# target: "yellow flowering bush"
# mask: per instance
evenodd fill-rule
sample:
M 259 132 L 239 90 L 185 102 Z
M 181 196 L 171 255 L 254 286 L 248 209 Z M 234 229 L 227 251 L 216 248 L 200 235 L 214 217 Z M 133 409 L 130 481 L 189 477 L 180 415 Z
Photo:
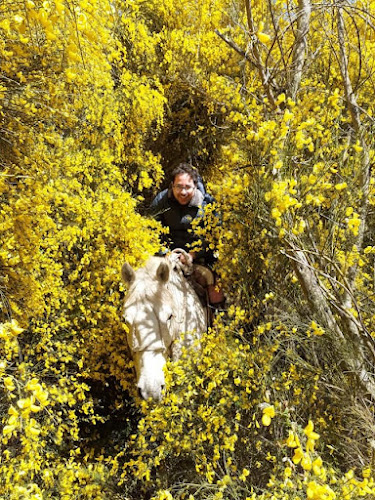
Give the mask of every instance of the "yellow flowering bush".
M 152 495 L 156 499 L 205 498 L 209 499 L 248 498 L 255 500 L 278 499 L 303 499 L 370 498 L 375 492 L 375 484 L 371 470 L 342 472 L 324 459 L 319 452 L 321 436 L 312 420 L 303 425 L 299 424 L 301 409 L 309 406 L 319 411 L 315 396 L 319 382 L 315 379 L 309 388 L 307 377 L 299 376 L 292 367 L 274 381 L 279 353 L 276 343 L 265 348 L 264 336 L 273 329 L 271 324 L 260 325 L 253 333 L 253 343 L 245 344 L 241 336 L 235 341 L 232 336 L 241 322 L 237 313 L 229 324 L 218 320 L 207 336 L 203 337 L 201 351 L 185 352 L 180 361 L 169 365 L 166 371 L 168 388 L 162 403 L 141 402 L 142 417 L 127 449 L 120 452 L 112 463 L 112 475 L 121 474 L 121 482 L 131 497 Z M 318 420 L 325 432 L 328 427 L 321 416 Z M 136 481 L 131 488 L 128 482 L 130 476 Z M 304 388 L 306 394 L 302 395 L 298 390 Z M 330 451 L 335 448 L 328 444 Z
M 0 189 L 0 266 L 1 270 L 0 403 L 1 433 L 0 498 L 105 498 L 108 492 L 106 467 L 100 458 L 93 460 L 92 438 L 85 441 L 83 436 L 101 424 L 110 410 L 98 411 L 100 397 L 91 390 L 95 380 L 105 388 L 111 379 L 111 393 L 133 389 L 131 366 L 121 319 L 121 304 L 124 290 L 120 282 L 119 270 L 125 260 L 137 266 L 158 247 L 156 224 L 141 217 L 136 211 L 140 200 L 130 190 L 140 191 L 161 178 L 161 165 L 147 145 L 163 122 L 165 98 L 156 77 L 152 83 L 136 67 L 126 63 L 128 51 L 153 64 L 155 45 L 145 26 L 143 44 L 124 45 L 125 28 L 120 36 L 116 31 L 118 10 L 108 1 L 14 1 L 0 5 L 0 110 L 2 123 Z M 121 23 L 134 33 L 134 23 L 142 24 L 135 11 L 121 17 Z
M 121 0 L 13 0 L 0 4 L 0 420 L 0 497 L 5 499 L 104 498 L 303 500 L 374 498 L 372 468 L 374 423 L 374 250 L 373 105 L 373 4 L 361 2 L 330 8 L 307 2 L 304 11 L 294 2 L 235 3 L 224 0 L 125 2 Z M 198 167 L 216 201 L 205 211 L 206 226 L 193 228 L 218 256 L 215 270 L 227 297 L 227 309 L 202 339 L 200 348 L 183 354 L 181 361 L 167 365 L 165 399 L 157 405 L 137 398 L 120 305 L 126 292 L 118 273 L 124 260 L 137 267 L 159 248 L 158 224 L 140 214 L 169 171 L 178 161 L 190 161 Z
M 149 488 L 155 483 L 164 486 L 163 477 L 156 472 L 166 466 L 169 472 L 164 481 L 171 481 L 181 473 L 181 464 L 185 464 L 190 468 L 185 473 L 195 479 L 202 478 L 210 484 L 220 481 L 222 471 L 227 470 L 236 476 L 240 469 L 251 468 L 247 450 L 253 446 L 255 438 L 265 424 L 261 425 L 263 403 L 269 408 L 274 408 L 263 401 L 268 398 L 264 384 L 273 351 L 272 347 L 267 349 L 258 345 L 256 349 L 230 338 L 227 333 L 239 322 L 235 315 L 233 321 L 227 326 L 220 322 L 202 339 L 202 349 L 184 353 L 180 361 L 169 365 L 166 373 L 168 390 L 160 406 L 144 401 L 141 405 L 143 416 L 138 425 L 138 432 L 132 436 L 132 444 L 127 452 L 122 452 L 115 458 L 114 471 L 121 470 L 124 483 L 129 475 L 138 478 Z

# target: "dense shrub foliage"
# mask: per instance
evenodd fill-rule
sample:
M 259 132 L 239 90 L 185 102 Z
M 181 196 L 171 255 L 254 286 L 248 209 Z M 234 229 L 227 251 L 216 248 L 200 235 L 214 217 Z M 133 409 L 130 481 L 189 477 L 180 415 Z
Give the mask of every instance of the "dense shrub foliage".
M 373 105 L 375 101 L 373 80 L 374 8 L 370 1 L 323 5 L 305 0 L 299 2 L 159 1 L 9 0 L 0 4 L 0 417 L 1 421 L 0 496 L 5 499 L 183 499 L 320 500 L 374 498 L 374 461 L 374 253 Z M 118 272 L 125 260 L 136 267 L 159 248 L 159 224 L 144 215 L 145 207 L 173 166 L 181 160 L 195 163 L 217 202 L 206 211 L 206 229 L 194 228 L 218 254 L 217 272 L 227 296 L 227 312 L 218 316 L 197 351 L 184 352 L 180 361 L 167 364 L 165 398 L 158 404 L 138 400 L 120 307 L 126 291 Z

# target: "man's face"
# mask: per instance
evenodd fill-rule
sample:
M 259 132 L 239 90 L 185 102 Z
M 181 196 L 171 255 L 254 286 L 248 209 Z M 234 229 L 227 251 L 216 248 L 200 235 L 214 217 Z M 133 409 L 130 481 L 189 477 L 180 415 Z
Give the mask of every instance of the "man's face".
M 178 202 L 182 205 L 187 205 L 191 200 L 195 192 L 195 187 L 194 182 L 191 176 L 186 173 L 178 174 L 175 178 L 172 187 L 174 196 Z

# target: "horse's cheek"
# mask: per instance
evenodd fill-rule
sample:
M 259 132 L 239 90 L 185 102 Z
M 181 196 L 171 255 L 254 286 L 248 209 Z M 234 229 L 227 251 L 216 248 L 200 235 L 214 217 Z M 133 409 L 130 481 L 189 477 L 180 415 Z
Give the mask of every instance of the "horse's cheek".
M 172 332 L 172 330 L 170 324 L 166 322 L 167 323 L 160 323 L 160 330 L 164 345 L 166 349 L 167 351 L 175 338 Z

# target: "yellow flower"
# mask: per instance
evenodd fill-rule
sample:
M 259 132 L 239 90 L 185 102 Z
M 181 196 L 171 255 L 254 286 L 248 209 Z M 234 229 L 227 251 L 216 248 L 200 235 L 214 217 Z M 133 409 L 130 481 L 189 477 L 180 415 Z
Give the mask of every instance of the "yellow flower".
M 348 216 L 352 215 L 354 210 L 353 211 L 353 207 L 347 207 L 345 214 L 346 212 L 346 216 Z
M 289 433 L 288 439 L 287 439 L 286 443 L 288 447 L 295 448 L 300 447 L 300 442 L 298 437 L 294 432 L 290 430 Z
M 264 43 L 268 43 L 271 39 L 272 38 L 268 35 L 262 32 L 262 31 L 264 27 L 264 22 L 261 21 L 259 24 L 259 27 L 257 32 L 257 36 L 260 42 Z
M 271 423 L 272 418 L 275 416 L 275 409 L 273 405 L 271 406 L 267 406 L 263 409 L 262 424 L 265 426 L 269 426 Z
M 66 77 L 68 82 L 70 82 L 74 81 L 77 77 L 76 73 L 69 69 L 68 68 L 65 72 Z
M 313 471 L 315 475 L 319 476 L 321 474 L 321 470 L 323 463 L 321 457 L 319 457 L 313 461 L 312 466 Z
M 362 471 L 362 476 L 365 478 L 369 478 L 371 475 L 371 467 L 368 467 Z
M 336 495 L 332 489 L 327 485 L 320 485 L 314 481 L 308 483 L 306 492 L 308 500 L 332 500 L 336 498 Z
M 324 329 L 320 326 L 314 321 L 312 321 L 310 325 L 310 329 L 307 333 L 309 336 L 311 333 L 317 336 L 321 336 L 325 333 Z
M 363 146 L 362 148 L 357 140 L 357 143 L 353 145 L 353 149 L 357 152 L 359 152 L 363 151 Z
M 292 471 L 291 467 L 286 467 L 284 471 L 284 477 L 287 478 L 291 477 L 292 473 Z
M 19 327 L 18 323 L 14 320 L 12 320 L 10 324 L 10 330 L 12 334 L 12 335 L 17 336 L 23 332 L 24 330 L 23 328 Z
M 310 419 L 308 423 L 308 424 L 304 430 L 305 435 L 310 439 L 315 441 L 319 439 L 320 435 L 315 432 L 314 431 L 314 425 L 312 421 Z
M 361 220 L 358 213 L 354 212 L 352 217 L 349 219 L 347 219 L 348 229 L 355 235 L 359 234 L 358 233 L 360 224 L 361 224 Z
M 5 387 L 8 391 L 14 391 L 15 387 L 12 376 L 11 378 L 10 376 L 6 377 L 3 380 Z
M 249 476 L 250 472 L 248 469 L 244 468 L 241 475 L 240 474 L 239 479 L 242 481 L 246 481 L 247 476 Z
M 306 453 L 301 460 L 301 465 L 305 471 L 310 471 L 312 467 L 312 461 L 309 455 L 309 454 Z
M 294 455 L 292 459 L 292 460 L 294 464 L 298 464 L 302 459 L 304 456 L 303 450 L 299 447 L 295 449 Z
M 315 443 L 314 439 L 312 439 L 308 438 L 306 444 L 306 451 L 309 452 L 313 452 L 315 448 Z
M 173 496 L 171 494 L 168 490 L 160 490 L 157 494 L 156 496 L 152 497 L 152 500 L 173 500 Z
M 267 44 L 271 39 L 270 35 L 258 31 L 257 34 L 257 36 L 260 42 Z
M 16 428 L 16 426 L 14 425 L 5 425 L 3 429 L 3 435 L 6 436 L 13 433 L 13 432 Z
M 294 117 L 294 114 L 288 109 L 287 108 L 284 112 L 283 121 L 286 122 L 290 120 Z

